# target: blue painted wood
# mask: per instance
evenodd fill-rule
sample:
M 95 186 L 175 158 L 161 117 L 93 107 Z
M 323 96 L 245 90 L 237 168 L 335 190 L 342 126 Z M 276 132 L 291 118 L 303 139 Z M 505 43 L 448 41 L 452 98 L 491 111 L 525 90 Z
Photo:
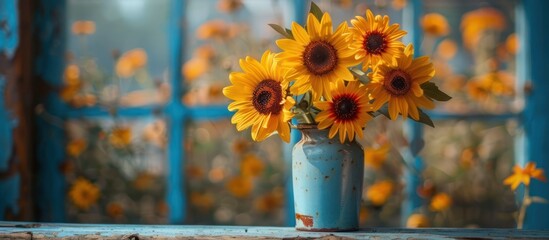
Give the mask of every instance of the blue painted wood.
M 295 218 L 294 199 L 293 193 L 292 174 L 292 150 L 295 144 L 300 141 L 301 137 L 301 133 L 296 129 L 292 129 L 290 137 L 290 143 L 284 145 L 283 150 L 283 154 L 285 161 L 286 170 L 285 175 L 286 173 L 285 194 L 286 198 L 285 203 L 285 222 L 286 226 L 295 226 L 296 222 Z M 295 21 L 301 24 L 305 23 L 307 12 L 307 8 L 310 4 L 309 1 L 293 1 L 294 7 L 294 15 Z M 293 126 L 297 125 L 297 121 L 293 118 L 292 122 Z
M 480 113 L 463 113 L 465 114 L 458 113 L 454 113 L 435 111 L 426 111 L 426 114 L 429 115 L 432 120 L 453 120 L 453 119 L 457 120 L 480 121 L 502 121 L 519 118 L 523 113 L 504 113 L 500 114 Z
M 547 58 L 547 53 L 549 53 L 549 32 L 541 29 L 549 29 L 549 17 L 546 10 L 549 9 L 549 1 L 537 0 L 524 0 L 524 4 L 527 38 L 524 45 L 527 55 L 532 89 L 530 93 L 526 95 L 526 105 L 524 111 L 524 123 L 525 135 L 527 140 L 526 147 L 527 161 L 535 162 L 539 168 L 543 168 L 547 173 L 549 170 L 549 160 L 547 152 L 549 148 L 549 104 L 549 94 L 546 93 L 549 88 L 549 81 L 547 81 L 547 69 L 549 69 L 549 62 Z M 549 229 L 549 221 L 546 220 L 549 215 L 549 204 L 533 204 L 528 208 L 526 216 L 524 229 Z M 534 180 L 531 184 L 531 194 L 537 196 L 549 199 L 549 187 L 548 183 L 544 183 Z
M 41 221 L 65 221 L 65 201 L 66 183 L 64 177 L 59 170 L 59 166 L 64 160 L 64 143 L 65 143 L 63 126 L 53 124 L 40 116 L 37 120 L 36 145 L 36 192 L 37 200 L 37 219 Z M 65 0 L 41 0 L 36 2 L 36 9 L 33 23 L 38 44 L 37 53 L 34 63 L 36 80 L 55 86 L 62 86 L 65 51 Z M 49 93 L 43 101 L 45 110 L 55 116 L 62 116 L 66 106 L 54 93 Z
M 169 218 L 169 223 L 182 223 L 186 215 L 186 196 L 183 190 L 185 175 L 182 167 L 185 163 L 185 156 L 182 151 L 183 147 L 184 126 L 185 122 L 184 118 L 188 111 L 181 102 L 182 86 L 182 77 L 180 71 L 182 64 L 183 49 L 184 43 L 183 18 L 186 6 L 182 0 L 172 0 L 171 5 L 169 30 L 170 60 L 170 64 L 169 68 L 170 72 L 172 91 L 171 97 L 165 113 L 169 117 L 167 123 L 170 130 L 168 133 L 168 143 L 167 154 L 168 158 L 167 191 L 166 199 L 170 209 Z
M 12 58 L 18 45 L 19 41 L 19 36 L 18 29 L 19 31 L 18 16 L 18 8 L 17 10 L 18 0 L 3 0 L 0 4 L 0 54 L 5 54 L 9 60 Z
M 406 182 L 405 190 L 405 199 L 402 204 L 401 224 L 405 226 L 407 218 L 420 207 L 422 206 L 423 202 L 416 189 L 422 184 L 422 182 L 420 174 L 424 168 L 423 160 L 421 156 L 417 155 L 418 150 L 422 148 L 424 144 L 423 135 L 423 126 L 417 122 L 407 121 L 406 124 L 407 130 L 405 133 L 410 145 L 411 152 L 403 157 L 409 167 L 414 169 L 406 169 L 404 173 L 404 178 Z M 411 41 L 414 46 L 415 56 L 421 56 L 421 50 L 420 48 L 423 37 L 420 22 L 423 10 L 423 5 L 422 0 L 413 0 L 408 4 L 403 13 L 404 24 L 403 28 L 409 32 L 404 41 Z
M 186 239 L 305 239 L 442 239 L 545 239 L 549 238 L 549 231 L 505 229 L 451 229 L 429 228 L 418 229 L 376 228 L 368 228 L 353 232 L 308 232 L 298 231 L 291 227 L 264 227 L 242 226 L 160 225 L 111 225 L 89 224 L 59 224 L 16 222 L 0 222 L 0 239 L 29 239 L 33 238 L 45 239 L 49 238 L 92 239 L 165 239 L 169 238 Z
M 184 115 L 187 117 L 197 120 L 213 120 L 231 117 L 233 113 L 227 110 L 227 104 L 219 105 L 211 105 L 187 107 L 178 103 L 177 105 L 170 105 L 166 106 L 162 105 L 156 105 L 133 107 L 129 107 L 119 108 L 117 111 L 117 116 L 127 118 L 135 118 L 162 115 L 170 116 L 174 114 Z M 60 116 L 56 116 L 54 117 L 69 118 L 81 118 L 104 117 L 112 117 L 111 112 L 106 108 L 98 106 L 76 109 L 67 107 L 65 111 L 62 112 Z
M 20 196 L 20 175 L 18 171 L 12 167 L 16 164 L 14 157 L 15 157 L 13 135 L 13 129 L 16 125 L 16 121 L 11 113 L 5 103 L 5 87 L 7 83 L 7 76 L 3 75 L 5 69 L 0 69 L 0 171 L 5 177 L 0 179 L 0 192 L 2 196 L 0 199 L 0 220 L 4 219 L 6 212 L 10 211 L 14 214 L 18 214 L 19 210 L 17 201 Z M 19 31 L 17 0 L 0 1 L 0 57 L 4 58 L 7 63 L 11 62 L 14 56 L 15 51 L 18 45 L 19 37 Z M 3 66 L 3 68 L 9 68 L 9 63 Z

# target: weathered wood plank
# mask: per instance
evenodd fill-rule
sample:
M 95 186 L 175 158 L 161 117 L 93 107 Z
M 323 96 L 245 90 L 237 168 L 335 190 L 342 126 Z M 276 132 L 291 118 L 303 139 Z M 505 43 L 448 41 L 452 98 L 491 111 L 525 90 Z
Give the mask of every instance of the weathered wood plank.
M 241 226 L 210 226 L 188 225 L 116 225 L 82 224 L 60 224 L 8 222 L 0 222 L 0 239 L 48 239 L 52 238 L 73 239 L 313 239 L 424 239 L 505 239 L 509 238 L 532 239 L 549 239 L 549 231 L 505 229 L 406 229 L 384 228 L 369 228 L 354 232 L 331 232 L 325 233 L 297 231 L 290 227 L 263 227 Z

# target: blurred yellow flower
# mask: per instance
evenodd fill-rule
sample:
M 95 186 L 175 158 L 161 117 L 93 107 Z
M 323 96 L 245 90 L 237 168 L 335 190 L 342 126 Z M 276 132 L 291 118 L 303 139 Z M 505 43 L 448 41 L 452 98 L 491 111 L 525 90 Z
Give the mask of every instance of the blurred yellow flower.
M 78 208 L 82 210 L 88 210 L 92 205 L 96 203 L 100 196 L 100 189 L 96 185 L 92 183 L 88 180 L 81 177 L 74 181 L 68 193 L 68 195 L 72 203 Z
M 140 68 L 144 67 L 147 63 L 148 58 L 145 50 L 141 48 L 137 48 L 129 51 L 122 55 L 121 58 L 125 58 L 132 64 L 133 68 L 137 69 Z
M 244 138 L 237 138 L 239 139 L 235 139 L 232 144 L 232 149 L 235 154 L 242 154 L 249 150 L 251 148 L 252 144 L 250 141 Z
M 148 172 L 140 172 L 135 178 L 132 183 L 134 188 L 138 190 L 148 190 L 153 188 L 155 184 L 154 185 L 155 180 L 155 176 L 152 174 Z
M 185 172 L 188 179 L 195 180 L 200 179 L 205 176 L 205 171 L 202 167 L 194 165 L 188 165 Z
M 217 7 L 220 12 L 231 13 L 239 10 L 242 6 L 242 0 L 218 0 L 218 2 Z
M 208 71 L 210 65 L 208 60 L 201 58 L 192 58 L 184 64 L 182 71 L 182 73 L 186 81 L 191 81 L 196 79 L 201 76 Z
M 194 51 L 194 56 L 197 58 L 203 59 L 210 60 L 215 57 L 216 53 L 214 48 L 210 45 L 203 45 L 199 47 Z
M 449 60 L 453 58 L 456 54 L 458 50 L 458 46 L 457 46 L 456 42 L 450 39 L 443 39 L 445 40 L 441 41 L 437 47 L 437 51 L 438 55 L 447 60 Z
M 211 208 L 214 204 L 215 200 L 213 195 L 209 193 L 207 193 L 191 192 L 190 197 L 190 201 L 191 205 L 198 208 L 203 210 L 207 210 Z
M 544 174 L 544 169 L 536 168 L 536 164 L 532 162 L 528 162 L 524 168 L 522 168 L 518 165 L 515 165 L 513 169 L 513 174 L 505 179 L 503 183 L 506 185 L 510 185 L 511 189 L 514 190 L 521 184 L 519 183 L 524 183 L 525 186 L 529 186 L 531 178 L 533 178 L 542 181 L 546 181 L 546 178 Z
M 359 222 L 362 224 L 364 224 L 367 220 L 369 216 L 369 214 L 368 210 L 365 206 L 361 206 L 359 214 Z
M 91 21 L 75 21 L 72 25 L 72 32 L 76 35 L 89 35 L 94 33 L 96 29 L 95 22 Z
M 128 59 L 124 58 L 120 58 L 117 62 L 115 68 L 116 72 L 119 77 L 126 78 L 133 76 L 134 72 L 134 69 L 132 64 Z
M 64 75 L 64 81 L 66 85 L 71 86 L 75 86 L 80 84 L 80 70 L 77 64 L 70 64 L 65 68 Z
M 78 108 L 86 106 L 86 107 L 90 107 L 95 105 L 97 102 L 97 97 L 94 95 L 90 93 L 80 93 L 82 94 L 78 94 L 74 95 L 70 101 L 70 104 L 74 107 Z
M 388 153 L 390 149 L 390 145 L 389 143 L 385 143 L 385 144 L 377 148 L 370 148 L 368 147 L 364 149 L 365 161 L 365 165 L 370 167 L 376 170 L 380 169 L 382 165 L 383 165 L 387 158 Z
M 262 196 L 258 197 L 254 202 L 254 208 L 259 212 L 263 213 L 267 213 L 275 211 L 282 207 L 284 203 L 284 196 L 283 189 L 279 187 L 278 187 L 267 193 Z
M 241 161 L 240 167 L 242 176 L 247 177 L 256 177 L 260 175 L 263 171 L 265 167 L 265 166 L 262 160 L 257 156 L 253 154 L 247 154 Z
M 506 71 L 499 71 L 495 72 L 491 72 L 474 78 L 470 80 L 468 88 L 470 96 L 478 100 L 483 100 L 490 94 L 497 96 L 512 96 L 514 93 L 514 76 Z
M 114 128 L 109 136 L 109 140 L 110 144 L 117 148 L 123 148 L 130 144 L 131 143 L 132 133 L 131 128 L 123 126 L 119 126 Z
M 408 220 L 407 218 L 406 227 L 409 228 L 423 228 L 430 227 L 430 223 L 428 218 L 425 215 L 417 213 L 409 216 Z
M 347 9 L 348 8 L 352 7 L 353 3 L 353 0 L 335 0 L 335 2 L 339 7 Z
M 502 13 L 498 10 L 493 8 L 481 8 L 476 10 L 471 11 L 463 15 L 460 26 L 462 31 L 462 35 L 464 46 L 469 49 L 473 49 L 477 46 L 478 42 L 481 38 L 484 31 L 491 29 L 500 31 L 504 29 L 506 25 L 505 18 Z
M 475 162 L 474 155 L 475 157 L 475 152 L 471 148 L 467 148 L 463 150 L 459 162 L 462 167 L 466 169 L 470 169 L 474 164 Z
M 211 182 L 216 183 L 221 181 L 224 179 L 225 179 L 226 174 L 226 170 L 224 168 L 218 167 L 216 168 L 212 168 L 208 173 L 208 178 Z
M 452 200 L 450 196 L 448 194 L 444 193 L 438 193 L 431 198 L 430 208 L 431 210 L 439 212 L 448 209 L 452 204 Z
M 382 180 L 384 181 L 379 181 L 369 186 L 366 192 L 366 199 L 370 201 L 374 206 L 381 206 L 386 203 L 390 196 L 391 196 L 394 187 L 392 182 L 387 180 Z
M 240 198 L 248 197 L 250 194 L 252 190 L 253 186 L 252 180 L 250 177 L 240 176 L 236 176 L 229 180 L 226 185 L 227 190 L 234 196 Z
M 167 136 L 166 122 L 162 120 L 158 120 L 153 122 L 146 125 L 143 130 L 142 138 L 146 141 L 152 144 L 161 148 L 165 148 L 165 147 L 167 143 Z
M 421 21 L 421 25 L 423 30 L 426 34 L 431 35 L 437 37 L 445 36 L 449 34 L 450 30 L 450 27 L 446 19 L 443 15 L 436 13 L 428 13 L 423 16 Z
M 393 9 L 398 10 L 400 10 L 404 8 L 407 4 L 407 0 L 392 0 L 392 1 L 391 5 Z
M 116 219 L 121 218 L 124 214 L 124 207 L 121 203 L 115 202 L 110 202 L 106 207 L 106 212 L 108 216 L 114 219 Z
M 60 97 L 63 101 L 68 102 L 75 96 L 77 95 L 80 90 L 80 85 L 75 85 L 77 86 L 66 86 L 62 88 L 59 94 Z
M 216 20 L 211 20 L 200 25 L 197 30 L 196 33 L 197 38 L 203 40 L 215 38 L 220 39 L 224 39 L 232 37 L 231 30 L 231 26 L 223 21 L 224 20 L 214 19 Z
M 121 56 L 118 60 L 115 67 L 117 73 L 119 77 L 126 78 L 133 76 L 136 70 L 144 67 L 147 63 L 147 58 L 148 60 L 147 54 L 145 50 L 140 48 L 136 48 L 128 51 Z
M 512 54 L 517 54 L 517 53 L 519 49 L 519 39 L 516 33 L 512 33 L 514 34 L 510 34 L 507 38 L 505 44 L 507 51 Z
M 85 139 L 81 138 L 79 139 L 75 139 L 70 141 L 66 146 L 66 152 L 69 156 L 76 157 L 80 155 L 86 148 L 87 147 L 87 143 Z

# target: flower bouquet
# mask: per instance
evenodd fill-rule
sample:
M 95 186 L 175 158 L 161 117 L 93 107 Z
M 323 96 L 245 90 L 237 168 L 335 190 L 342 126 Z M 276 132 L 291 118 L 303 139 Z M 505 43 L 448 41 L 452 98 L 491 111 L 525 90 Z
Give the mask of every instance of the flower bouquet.
M 229 77 L 231 84 L 223 89 L 223 94 L 234 101 L 227 106 L 230 111 L 236 111 L 231 120 L 239 132 L 251 127 L 252 140 L 261 141 L 276 133 L 286 142 L 290 141 L 290 126 L 297 124 L 297 129 L 302 131 L 304 138 L 293 149 L 293 175 L 297 228 L 301 230 L 351 230 L 357 228 L 358 210 L 361 195 L 357 189 L 362 189 L 363 157 L 362 147 L 355 141 L 355 136 L 361 139 L 368 121 L 380 115 L 395 120 L 399 115 L 433 127 L 433 122 L 422 109 L 431 109 L 435 107 L 434 101 L 447 101 L 451 98 L 429 80 L 436 74 L 433 65 L 427 56 L 414 58 L 414 47 L 410 44 L 406 45 L 399 40 L 407 33 L 397 24 L 390 24 L 388 16 L 375 15 L 368 9 L 364 17 L 358 16 L 351 20 L 351 27 L 344 21 L 334 31 L 330 14 L 324 12 L 312 2 L 305 27 L 293 22 L 290 30 L 274 24 L 269 25 L 284 37 L 275 42 L 283 51 L 277 54 L 267 50 L 259 61 L 250 57 L 239 60 L 243 72 L 232 72 Z M 335 179 L 331 184 L 318 183 L 320 178 L 325 182 Z M 322 158 L 328 165 L 318 165 Z M 297 203 L 301 198 L 305 199 L 306 204 Z M 331 141 L 337 134 L 339 141 Z M 329 216 L 329 220 L 323 220 L 322 216 Z M 344 195 L 335 196 L 338 191 Z M 353 221 L 337 220 L 346 218 Z M 351 210 L 346 210 L 347 204 Z

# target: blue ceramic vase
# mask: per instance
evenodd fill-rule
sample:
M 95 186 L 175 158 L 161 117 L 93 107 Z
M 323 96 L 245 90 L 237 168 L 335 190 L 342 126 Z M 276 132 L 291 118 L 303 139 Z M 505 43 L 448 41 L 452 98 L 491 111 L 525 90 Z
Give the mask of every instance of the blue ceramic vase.
M 292 153 L 292 172 L 296 226 L 296 230 L 311 231 L 351 231 L 358 230 L 359 224 L 359 215 L 362 192 L 364 168 L 364 154 L 362 146 L 356 141 L 340 143 L 338 135 L 332 139 L 328 138 L 329 129 L 319 130 L 316 125 L 299 125 L 298 129 L 302 132 L 302 139 L 294 147 Z

